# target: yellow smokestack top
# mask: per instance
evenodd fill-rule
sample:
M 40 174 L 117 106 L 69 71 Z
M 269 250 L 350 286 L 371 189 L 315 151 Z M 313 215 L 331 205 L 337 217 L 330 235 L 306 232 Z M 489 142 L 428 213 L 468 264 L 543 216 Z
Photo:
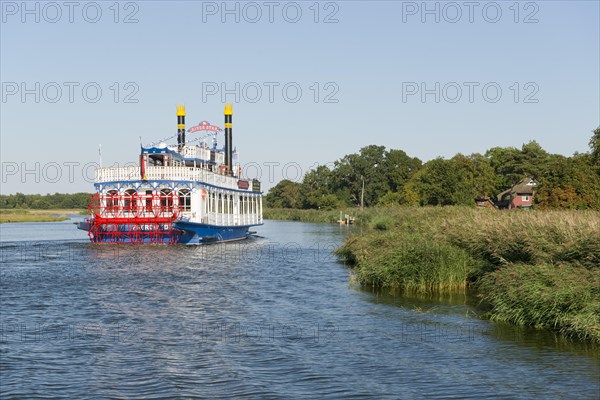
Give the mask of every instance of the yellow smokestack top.
M 225 105 L 224 114 L 227 115 L 232 115 L 232 103 L 226 103 Z
M 185 106 L 183 104 L 179 104 L 178 106 L 177 104 L 177 116 L 184 116 L 186 115 L 185 110 Z

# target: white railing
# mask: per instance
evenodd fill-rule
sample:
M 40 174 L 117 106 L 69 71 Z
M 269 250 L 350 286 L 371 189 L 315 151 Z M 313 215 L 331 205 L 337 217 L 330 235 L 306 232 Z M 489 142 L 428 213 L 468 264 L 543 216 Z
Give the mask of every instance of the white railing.
M 262 224 L 263 220 L 262 215 L 256 214 L 236 215 L 231 214 L 215 213 L 211 212 L 206 215 L 200 220 L 192 222 L 201 222 L 221 226 L 232 226 L 253 225 Z
M 210 149 L 197 146 L 188 146 L 184 147 L 183 152 L 184 157 L 189 158 L 197 158 L 205 160 L 209 160 L 210 158 Z
M 147 180 L 177 180 L 201 182 L 224 188 L 248 191 L 252 192 L 252 182 L 248 180 L 248 189 L 240 189 L 238 186 L 238 178 L 218 174 L 213 172 L 198 168 L 177 166 L 151 166 L 146 168 L 145 173 Z M 120 181 L 137 180 L 141 179 L 140 167 L 113 167 L 111 168 L 100 168 L 96 170 L 96 183 Z
M 109 182 L 113 181 L 134 180 L 140 179 L 140 167 L 113 167 L 111 168 L 100 168 L 96 169 L 96 182 Z

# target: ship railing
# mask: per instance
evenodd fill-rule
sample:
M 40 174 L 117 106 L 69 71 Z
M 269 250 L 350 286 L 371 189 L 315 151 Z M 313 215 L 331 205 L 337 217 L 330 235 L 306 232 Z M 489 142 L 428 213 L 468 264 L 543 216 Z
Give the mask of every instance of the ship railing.
M 145 180 L 172 180 L 197 181 L 207 183 L 216 186 L 230 189 L 241 190 L 252 192 L 252 181 L 218 174 L 204 169 L 190 167 L 174 166 L 150 166 L 145 169 Z M 120 167 L 100 168 L 96 170 L 96 183 L 119 181 L 136 180 L 142 179 L 140 167 Z M 239 180 L 247 181 L 248 185 L 247 189 L 240 188 L 238 184 Z
M 223 226 L 236 226 L 251 225 L 262 224 L 263 220 L 261 216 L 257 214 L 252 214 L 238 215 L 218 213 L 209 213 L 201 218 L 201 222 L 214 225 Z
M 96 169 L 96 173 L 95 177 L 97 182 L 107 182 L 125 180 L 132 180 L 139 179 L 140 175 L 140 169 L 137 167 L 110 167 L 108 168 L 100 168 Z

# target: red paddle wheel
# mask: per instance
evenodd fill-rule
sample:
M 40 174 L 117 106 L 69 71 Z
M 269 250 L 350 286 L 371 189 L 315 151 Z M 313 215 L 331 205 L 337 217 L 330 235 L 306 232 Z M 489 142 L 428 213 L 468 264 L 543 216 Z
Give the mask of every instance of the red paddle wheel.
M 88 206 L 89 213 L 92 217 L 88 220 L 89 226 L 88 235 L 92 242 L 103 243 L 130 243 L 173 244 L 178 242 L 181 232 L 173 226 L 173 222 L 177 220 L 179 213 L 178 197 L 175 192 L 146 194 L 130 193 L 120 194 L 111 192 L 104 194 L 97 193 L 92 196 Z

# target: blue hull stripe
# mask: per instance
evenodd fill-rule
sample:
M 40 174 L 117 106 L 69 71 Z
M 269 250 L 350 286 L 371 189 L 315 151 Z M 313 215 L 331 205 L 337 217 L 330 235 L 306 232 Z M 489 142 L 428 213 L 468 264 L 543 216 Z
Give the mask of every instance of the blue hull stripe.
M 220 226 L 182 221 L 178 221 L 174 223 L 174 227 L 181 230 L 182 234 L 179 243 L 188 244 L 203 244 L 214 243 L 244 239 L 250 235 L 249 228 L 260 224 L 239 226 Z

